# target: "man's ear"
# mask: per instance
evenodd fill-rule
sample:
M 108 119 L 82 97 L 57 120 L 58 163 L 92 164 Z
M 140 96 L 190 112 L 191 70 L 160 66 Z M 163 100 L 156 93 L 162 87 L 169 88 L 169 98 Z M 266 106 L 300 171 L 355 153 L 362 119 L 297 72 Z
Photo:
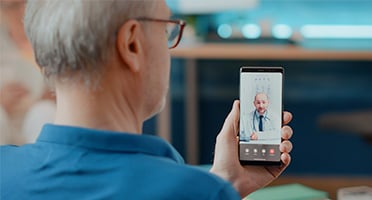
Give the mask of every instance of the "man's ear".
M 120 27 L 117 34 L 116 45 L 120 58 L 126 65 L 130 70 L 134 72 L 138 72 L 141 66 L 141 62 L 143 58 L 143 50 L 142 43 L 143 35 L 142 28 L 139 22 L 135 20 L 129 20 Z

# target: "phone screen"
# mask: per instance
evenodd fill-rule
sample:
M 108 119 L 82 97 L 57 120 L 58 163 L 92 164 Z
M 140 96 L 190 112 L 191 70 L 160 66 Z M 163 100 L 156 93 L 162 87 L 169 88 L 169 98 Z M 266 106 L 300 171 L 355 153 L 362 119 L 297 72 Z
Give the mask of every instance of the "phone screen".
M 279 67 L 242 67 L 240 70 L 240 120 L 239 143 L 239 159 L 242 164 L 274 165 L 278 165 L 281 163 L 280 158 L 281 154 L 279 148 L 281 141 L 282 111 L 283 68 Z

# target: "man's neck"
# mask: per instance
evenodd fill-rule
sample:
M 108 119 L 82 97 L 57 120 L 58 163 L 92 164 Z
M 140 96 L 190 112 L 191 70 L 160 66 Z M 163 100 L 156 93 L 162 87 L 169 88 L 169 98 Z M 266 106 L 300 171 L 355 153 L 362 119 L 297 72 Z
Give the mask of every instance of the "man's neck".
M 138 111 L 124 96 L 114 95 L 119 93 L 110 92 L 109 88 L 93 90 L 95 91 L 84 88 L 76 89 L 78 86 L 73 87 L 57 88 L 56 95 L 57 93 L 57 110 L 55 123 L 57 124 L 84 127 L 105 130 L 133 133 L 142 133 L 142 124 L 144 120 L 138 116 Z

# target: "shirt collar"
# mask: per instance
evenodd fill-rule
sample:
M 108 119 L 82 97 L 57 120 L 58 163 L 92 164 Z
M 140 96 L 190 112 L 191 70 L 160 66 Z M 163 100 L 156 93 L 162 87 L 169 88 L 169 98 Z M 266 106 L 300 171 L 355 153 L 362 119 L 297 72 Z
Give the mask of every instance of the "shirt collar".
M 59 125 L 45 124 L 36 142 L 37 143 L 44 142 L 92 149 L 121 152 L 134 153 L 142 153 L 157 156 L 166 157 L 175 161 L 178 163 L 184 163 L 184 161 L 178 152 L 168 143 L 159 137 L 141 134 L 142 135 L 103 130 L 99 130 L 79 127 L 65 126 Z
M 263 118 L 268 118 L 268 111 L 266 110 L 263 116 Z M 258 118 L 259 118 L 260 115 L 256 109 L 255 111 L 255 117 Z

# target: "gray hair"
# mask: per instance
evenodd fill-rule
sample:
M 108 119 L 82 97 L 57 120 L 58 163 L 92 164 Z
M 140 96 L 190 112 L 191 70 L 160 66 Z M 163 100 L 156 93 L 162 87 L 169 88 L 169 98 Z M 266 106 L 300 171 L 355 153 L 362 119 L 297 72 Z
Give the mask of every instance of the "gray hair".
M 133 18 L 151 15 L 154 11 L 156 0 L 28 0 L 26 7 L 24 22 L 26 33 L 33 47 L 36 61 L 39 65 L 46 78 L 78 78 L 83 80 L 88 86 L 94 80 L 99 79 L 102 71 L 102 66 L 107 60 L 108 56 L 114 52 L 115 43 L 117 31 L 124 22 Z

